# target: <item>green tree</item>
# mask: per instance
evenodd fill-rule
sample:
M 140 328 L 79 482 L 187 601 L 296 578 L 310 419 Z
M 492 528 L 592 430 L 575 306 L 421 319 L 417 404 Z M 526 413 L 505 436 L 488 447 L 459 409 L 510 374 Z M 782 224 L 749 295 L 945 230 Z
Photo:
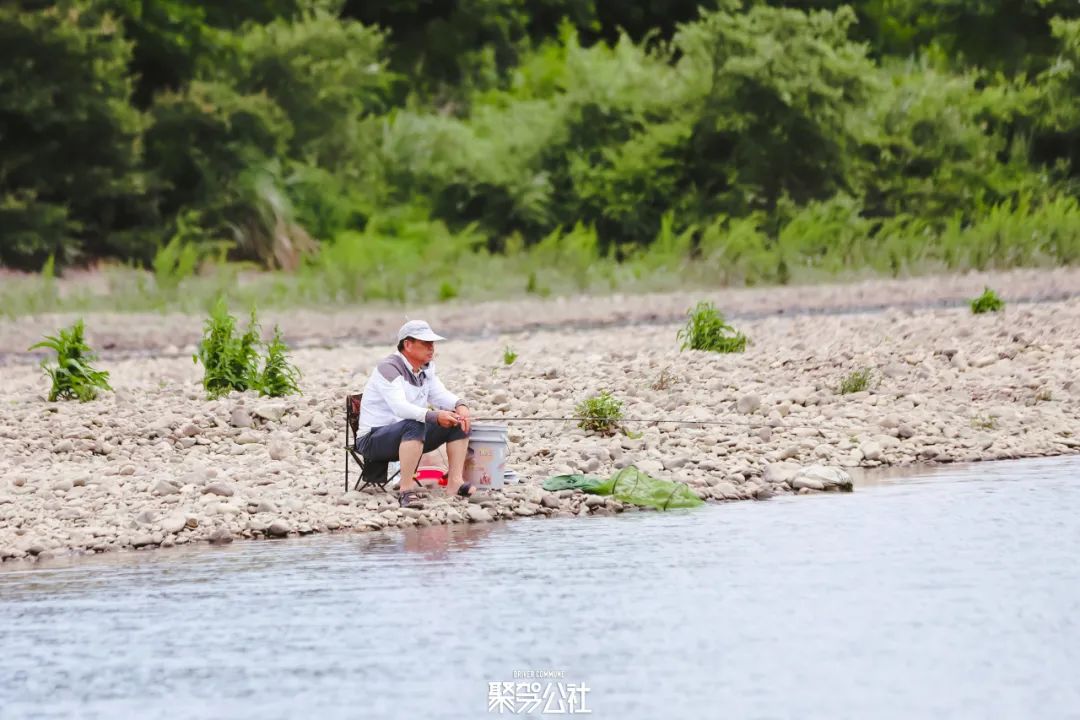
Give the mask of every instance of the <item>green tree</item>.
M 0 6 L 0 43 L 6 58 L 0 69 L 0 264 L 37 269 L 52 254 L 61 266 L 85 255 L 141 255 L 146 249 L 137 230 L 154 220 L 151 206 L 143 200 L 148 187 L 140 166 L 139 138 L 145 118 L 129 104 L 131 85 L 126 69 L 132 51 L 114 17 L 96 12 L 92 2 L 74 0 L 43 6 L 39 3 L 7 3 Z

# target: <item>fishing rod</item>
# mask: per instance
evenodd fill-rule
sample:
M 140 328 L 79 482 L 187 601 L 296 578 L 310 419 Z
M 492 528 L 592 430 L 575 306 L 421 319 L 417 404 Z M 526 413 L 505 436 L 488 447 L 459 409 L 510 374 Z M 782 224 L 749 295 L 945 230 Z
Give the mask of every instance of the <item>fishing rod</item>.
M 820 425 L 783 424 L 774 426 L 767 424 L 754 424 L 730 420 L 688 420 L 665 418 L 623 418 L 616 420 L 612 419 L 612 424 L 616 425 L 626 423 L 668 423 L 690 425 L 743 427 L 750 429 L 756 429 L 767 428 L 771 430 L 794 429 L 807 429 L 822 430 Z M 503 421 L 508 422 L 556 421 L 567 422 L 603 422 L 603 418 L 569 417 L 519 417 L 503 416 L 501 417 L 470 417 L 471 422 Z

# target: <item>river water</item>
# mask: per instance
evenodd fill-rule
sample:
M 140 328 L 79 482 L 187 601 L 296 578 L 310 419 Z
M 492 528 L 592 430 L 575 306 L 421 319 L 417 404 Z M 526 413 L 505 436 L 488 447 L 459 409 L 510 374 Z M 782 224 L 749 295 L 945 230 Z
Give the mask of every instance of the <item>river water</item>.
M 693 511 L 421 529 L 409 532 L 348 534 L 99 556 L 0 568 L 0 718 L 300 718 L 465 718 L 515 714 L 545 718 L 560 709 L 610 718 L 1080 718 L 1080 457 L 950 467 L 858 485 L 856 492 L 709 506 Z

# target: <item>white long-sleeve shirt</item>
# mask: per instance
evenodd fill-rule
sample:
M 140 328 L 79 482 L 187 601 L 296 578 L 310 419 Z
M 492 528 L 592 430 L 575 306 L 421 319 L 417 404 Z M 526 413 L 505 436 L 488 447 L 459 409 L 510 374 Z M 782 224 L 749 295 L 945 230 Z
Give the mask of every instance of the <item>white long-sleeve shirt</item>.
M 448 390 L 436 375 L 434 368 L 430 363 L 415 373 L 406 358 L 398 351 L 379 362 L 367 380 L 363 393 L 357 435 L 365 435 L 372 429 L 408 419 L 424 422 L 429 418 L 434 421 L 435 412 L 428 409 L 429 405 L 439 409 L 453 410 L 461 402 L 460 398 Z

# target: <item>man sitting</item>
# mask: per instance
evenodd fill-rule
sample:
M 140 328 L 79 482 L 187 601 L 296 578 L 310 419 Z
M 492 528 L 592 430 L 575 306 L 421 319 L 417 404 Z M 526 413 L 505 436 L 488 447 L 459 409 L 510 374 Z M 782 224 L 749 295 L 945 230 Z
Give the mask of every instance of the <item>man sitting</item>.
M 431 364 L 435 351 L 435 343 L 446 339 L 434 333 L 427 322 L 418 320 L 405 323 L 397 333 L 397 351 L 379 362 L 365 385 L 355 448 L 373 467 L 398 459 L 401 465 L 400 506 L 409 507 L 417 503 L 415 475 L 422 455 L 445 444 L 449 466 L 447 491 L 466 498 L 475 492 L 470 483 L 464 483 L 463 472 L 470 428 L 469 408 L 439 380 Z M 429 404 L 437 409 L 428 410 Z

